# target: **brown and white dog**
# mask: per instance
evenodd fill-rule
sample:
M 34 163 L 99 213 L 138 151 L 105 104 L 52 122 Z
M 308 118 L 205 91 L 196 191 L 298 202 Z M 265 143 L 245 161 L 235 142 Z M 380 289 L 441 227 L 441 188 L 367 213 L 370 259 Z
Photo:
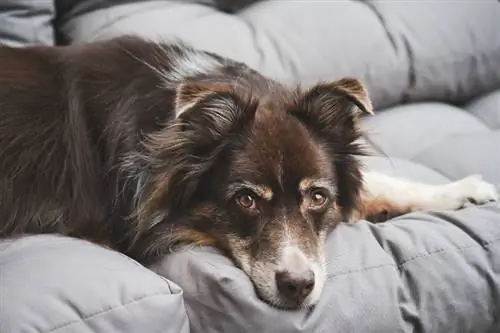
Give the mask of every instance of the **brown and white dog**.
M 484 203 L 498 198 L 495 188 L 476 175 L 445 185 L 433 186 L 363 171 L 358 157 L 364 153 L 358 141 L 362 135 L 357 122 L 362 112 L 372 113 L 370 101 L 362 84 L 353 78 L 322 84 L 306 89 L 288 88 L 239 63 L 181 45 L 161 44 L 132 37 L 120 37 L 109 41 L 66 47 L 0 47 L 0 236 L 8 237 L 29 233 L 57 233 L 91 240 L 114 248 L 146 264 L 184 244 L 210 245 L 219 248 L 249 276 L 259 296 L 272 305 L 283 308 L 309 307 L 318 301 L 326 277 L 324 243 L 328 233 L 338 222 L 374 218 L 381 214 L 403 214 L 411 211 L 460 209 L 466 202 Z

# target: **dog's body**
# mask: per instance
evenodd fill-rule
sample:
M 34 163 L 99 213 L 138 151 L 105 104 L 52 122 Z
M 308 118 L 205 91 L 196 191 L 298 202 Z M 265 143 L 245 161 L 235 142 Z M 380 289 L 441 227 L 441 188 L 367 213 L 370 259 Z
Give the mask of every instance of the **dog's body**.
M 363 86 L 355 79 L 345 79 L 304 90 L 287 88 L 238 63 L 180 45 L 163 45 L 128 36 L 104 42 L 63 48 L 34 47 L 20 49 L 0 47 L 0 236 L 5 237 L 31 233 L 56 233 L 88 239 L 111 247 L 146 263 L 182 244 L 213 245 L 222 250 L 249 275 L 262 299 L 274 305 L 289 308 L 312 305 L 317 301 L 326 276 L 323 245 L 327 234 L 337 222 L 428 209 L 459 209 L 470 199 L 478 203 L 498 199 L 495 188 L 475 176 L 446 185 L 432 186 L 363 171 L 357 157 L 363 153 L 358 143 L 361 135 L 356 123 L 360 112 L 371 112 L 371 105 Z

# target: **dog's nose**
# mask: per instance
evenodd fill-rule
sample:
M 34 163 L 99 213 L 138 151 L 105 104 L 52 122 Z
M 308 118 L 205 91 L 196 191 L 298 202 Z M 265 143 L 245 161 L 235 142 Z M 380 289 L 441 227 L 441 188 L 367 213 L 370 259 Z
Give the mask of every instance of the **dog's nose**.
M 302 273 L 293 273 L 286 271 L 277 272 L 275 276 L 278 290 L 285 297 L 298 303 L 300 303 L 310 294 L 314 287 L 315 279 L 314 273 L 312 270 L 308 270 Z

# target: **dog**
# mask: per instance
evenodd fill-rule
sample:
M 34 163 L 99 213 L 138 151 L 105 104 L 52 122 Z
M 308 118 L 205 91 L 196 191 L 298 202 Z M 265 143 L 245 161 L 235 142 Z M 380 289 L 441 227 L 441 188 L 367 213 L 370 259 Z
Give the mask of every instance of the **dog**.
M 499 199 L 495 188 L 476 175 L 443 185 L 429 185 L 364 170 L 360 157 L 366 154 L 360 141 L 363 135 L 358 120 L 373 110 L 367 91 L 361 82 L 354 78 L 344 78 L 306 88 L 286 86 L 241 63 L 176 43 L 162 43 L 131 36 L 123 36 L 104 41 L 61 47 L 33 46 L 18 48 L 3 46 L 0 50 L 0 237 L 16 237 L 26 234 L 56 233 L 88 240 L 119 251 L 147 265 L 184 245 L 211 246 L 218 248 L 249 276 L 259 297 L 270 305 L 284 309 L 309 308 L 318 302 L 326 277 L 324 244 L 327 236 L 339 223 L 367 219 L 375 222 L 387 215 L 399 215 L 418 210 L 457 210 L 470 201 L 480 204 Z

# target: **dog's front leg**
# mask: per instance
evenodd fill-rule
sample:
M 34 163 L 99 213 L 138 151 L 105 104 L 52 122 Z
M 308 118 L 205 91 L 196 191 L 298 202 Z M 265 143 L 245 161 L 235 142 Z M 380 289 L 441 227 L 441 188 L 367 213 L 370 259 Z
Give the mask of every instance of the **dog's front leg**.
M 481 176 L 473 175 L 450 183 L 439 185 L 433 185 L 412 181 L 375 172 L 364 172 L 364 184 L 361 192 L 358 210 L 352 219 L 366 219 L 375 222 L 379 222 L 398 215 L 420 210 L 455 210 L 463 207 L 468 203 L 481 204 L 491 201 L 496 201 L 500 198 L 494 186 L 482 180 Z

